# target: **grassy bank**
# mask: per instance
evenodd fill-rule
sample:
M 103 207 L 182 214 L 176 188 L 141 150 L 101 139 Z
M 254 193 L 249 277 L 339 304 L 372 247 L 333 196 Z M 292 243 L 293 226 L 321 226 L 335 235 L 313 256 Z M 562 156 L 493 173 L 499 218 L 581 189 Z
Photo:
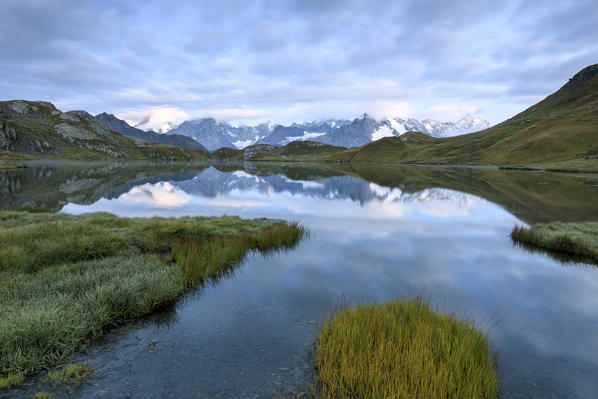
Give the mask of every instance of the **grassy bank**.
M 545 224 L 535 224 L 528 228 L 519 226 L 514 227 L 511 233 L 511 238 L 516 242 L 571 254 L 597 262 L 598 262 L 598 222 L 570 223 L 556 222 Z
M 107 214 L 95 214 L 76 216 L 60 214 L 0 211 L 0 317 L 3 321 L 0 325 L 0 381 L 19 381 L 18 376 L 59 364 L 87 343 L 90 337 L 101 335 L 105 328 L 151 312 L 174 301 L 184 290 L 207 278 L 221 274 L 239 262 L 248 250 L 255 249 L 265 251 L 293 245 L 301 238 L 303 230 L 296 225 L 267 219 L 245 220 L 234 217 L 210 218 L 120 218 Z
M 498 383 L 494 356 L 491 351 L 487 336 L 469 322 L 453 315 L 441 314 L 419 299 L 403 300 L 396 299 L 382 304 L 362 304 L 352 308 L 342 307 L 325 323 L 316 339 L 316 385 L 304 396 L 318 398 L 495 398 L 498 394 Z

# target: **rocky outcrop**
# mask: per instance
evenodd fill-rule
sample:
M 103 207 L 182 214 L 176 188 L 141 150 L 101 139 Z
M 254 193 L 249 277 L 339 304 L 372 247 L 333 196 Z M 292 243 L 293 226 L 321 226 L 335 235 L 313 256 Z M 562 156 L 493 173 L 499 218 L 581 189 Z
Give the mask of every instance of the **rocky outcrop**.
M 570 93 L 572 93 L 582 86 L 596 75 L 598 74 L 598 64 L 595 64 L 585 68 L 569 79 L 569 81 L 565 86 Z
M 317 148 L 328 147 L 329 145 L 322 143 L 314 141 L 309 141 L 305 140 L 307 141 L 294 141 L 290 143 L 285 146 L 287 148 Z
M 17 134 L 15 128 L 11 127 L 8 121 L 4 121 L 0 120 L 0 149 L 5 150 L 12 150 L 12 144 L 17 138 Z
M 123 144 L 116 134 L 85 111 L 76 111 L 62 112 L 56 109 L 51 103 L 16 100 L 0 102 L 0 150 L 36 155 L 48 155 L 49 152 L 60 156 L 66 143 L 71 147 L 84 149 L 114 157 L 124 155 L 117 149 Z
M 263 151 L 270 152 L 274 150 L 279 147 L 273 145 L 267 144 L 258 144 L 245 148 L 243 151 L 243 158 L 244 160 L 248 160 L 252 159 L 257 156 L 259 152 Z

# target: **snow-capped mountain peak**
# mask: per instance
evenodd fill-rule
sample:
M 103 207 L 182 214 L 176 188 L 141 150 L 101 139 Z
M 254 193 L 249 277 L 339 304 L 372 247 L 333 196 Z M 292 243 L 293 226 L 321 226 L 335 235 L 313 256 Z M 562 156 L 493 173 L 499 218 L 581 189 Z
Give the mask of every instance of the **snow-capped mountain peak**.
M 186 121 L 177 126 L 173 124 L 166 123 L 165 128 L 160 128 L 170 134 L 183 134 L 191 137 L 212 151 L 221 147 L 242 148 L 258 143 L 277 145 L 285 145 L 292 141 L 301 140 L 311 140 L 333 145 L 349 147 L 360 145 L 386 137 L 397 136 L 409 131 L 418 131 L 434 137 L 447 137 L 482 130 L 490 126 L 488 122 L 469 113 L 457 122 L 445 122 L 428 119 L 421 120 L 410 118 L 406 120 L 399 118 L 392 118 L 381 120 L 376 120 L 370 115 L 365 113 L 352 121 L 330 119 L 326 120 L 291 124 L 287 126 L 276 125 L 269 121 L 253 126 L 244 126 L 234 127 L 225 122 L 219 122 L 212 118 L 199 119 Z
M 463 132 L 467 131 L 469 132 L 482 130 L 490 127 L 490 124 L 486 121 L 480 118 L 468 113 L 460 120 L 455 123 L 457 130 Z

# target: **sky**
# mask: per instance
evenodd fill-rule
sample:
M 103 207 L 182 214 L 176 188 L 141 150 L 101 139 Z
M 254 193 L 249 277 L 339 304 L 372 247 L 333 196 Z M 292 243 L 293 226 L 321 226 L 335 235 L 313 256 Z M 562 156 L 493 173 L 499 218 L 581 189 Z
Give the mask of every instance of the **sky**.
M 21 99 L 51 101 L 61 110 L 82 109 L 92 113 L 110 112 L 133 123 L 148 115 L 158 122 L 210 117 L 238 124 L 251 124 L 269 120 L 278 124 L 332 118 L 353 118 L 366 112 L 377 118 L 410 117 L 455 121 L 470 112 L 495 124 L 510 117 L 555 91 L 582 68 L 598 62 L 598 0 L 531 1 L 419 0 L 311 0 L 129 1 L 0 0 L 0 100 Z

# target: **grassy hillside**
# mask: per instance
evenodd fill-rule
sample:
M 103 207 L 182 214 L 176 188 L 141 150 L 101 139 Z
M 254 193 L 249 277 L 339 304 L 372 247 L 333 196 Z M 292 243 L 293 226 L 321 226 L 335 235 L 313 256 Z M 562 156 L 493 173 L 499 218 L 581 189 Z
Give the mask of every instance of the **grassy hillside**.
M 212 152 L 212 157 L 219 160 L 236 161 L 246 160 L 253 161 L 299 161 L 314 160 L 347 150 L 345 148 L 312 141 L 294 141 L 282 147 L 268 144 L 258 144 L 249 146 L 242 150 L 233 149 L 224 147 Z
M 598 64 L 586 68 L 577 74 L 559 90 L 542 101 L 517 115 L 495 126 L 476 133 L 441 139 L 429 137 L 417 132 L 409 132 L 399 137 L 389 137 L 322 158 L 322 160 L 352 162 L 405 162 L 439 164 L 484 164 L 514 166 L 527 166 L 552 169 L 573 169 L 598 170 L 598 159 L 585 159 L 598 155 Z
M 206 151 L 185 149 L 129 138 L 108 128 L 93 116 L 83 111 L 60 112 L 51 103 L 16 100 L 0 102 L 0 151 L 16 154 L 23 154 L 31 157 L 63 159 L 147 159 L 165 161 L 182 160 L 187 161 L 210 158 Z

